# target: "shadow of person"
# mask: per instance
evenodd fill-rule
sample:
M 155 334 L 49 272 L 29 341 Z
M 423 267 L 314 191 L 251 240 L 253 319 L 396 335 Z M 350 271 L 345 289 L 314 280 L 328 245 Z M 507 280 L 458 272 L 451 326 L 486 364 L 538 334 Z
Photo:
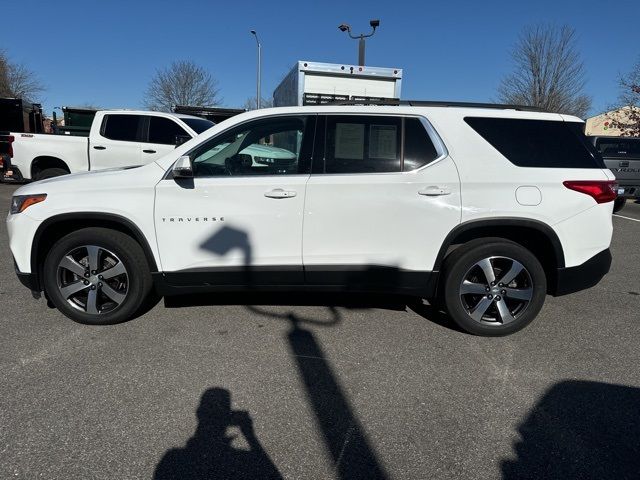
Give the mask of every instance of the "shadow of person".
M 504 480 L 529 479 L 560 479 L 564 480 L 579 479 L 640 479 L 640 389 L 631 387 L 586 381 L 564 381 L 553 386 L 531 411 L 518 430 L 523 440 L 515 445 L 517 459 L 502 461 L 502 472 Z
M 251 418 L 247 411 L 231 410 L 231 396 L 228 390 L 220 388 L 210 388 L 203 393 L 197 412 L 199 424 L 195 433 L 187 442 L 185 448 L 178 448 L 167 451 L 157 466 L 154 475 L 155 480 L 179 479 L 183 480 L 210 479 L 278 479 L 282 478 L 278 470 L 262 447 L 255 434 Z M 234 427 L 241 432 L 240 438 L 229 433 L 229 429 Z M 233 446 L 240 441 L 244 446 Z

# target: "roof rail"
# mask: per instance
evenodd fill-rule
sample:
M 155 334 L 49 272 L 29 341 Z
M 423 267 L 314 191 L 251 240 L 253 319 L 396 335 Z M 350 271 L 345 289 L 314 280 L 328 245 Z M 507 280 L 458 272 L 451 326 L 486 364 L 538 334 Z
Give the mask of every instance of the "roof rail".
M 522 111 L 543 112 L 547 112 L 544 108 L 532 106 L 511 104 L 485 103 L 469 102 L 447 101 L 406 100 L 386 99 L 375 100 L 357 100 L 339 101 L 326 103 L 323 105 L 370 105 L 393 106 L 418 106 L 476 108 L 499 109 L 509 109 Z

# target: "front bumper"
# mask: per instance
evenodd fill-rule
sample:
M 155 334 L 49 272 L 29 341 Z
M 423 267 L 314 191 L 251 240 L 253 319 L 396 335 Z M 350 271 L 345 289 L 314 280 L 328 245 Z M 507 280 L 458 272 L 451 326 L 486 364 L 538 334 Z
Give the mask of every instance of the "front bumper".
M 20 271 L 14 257 L 13 261 L 16 274 L 21 284 L 30 290 L 31 290 L 34 297 L 39 298 L 42 288 L 40 285 L 38 276 L 34 273 L 24 273 Z
M 556 282 L 555 287 L 550 293 L 555 296 L 565 295 L 593 287 L 608 273 L 612 262 L 612 256 L 609 249 L 605 249 L 580 265 L 572 267 L 557 269 Z

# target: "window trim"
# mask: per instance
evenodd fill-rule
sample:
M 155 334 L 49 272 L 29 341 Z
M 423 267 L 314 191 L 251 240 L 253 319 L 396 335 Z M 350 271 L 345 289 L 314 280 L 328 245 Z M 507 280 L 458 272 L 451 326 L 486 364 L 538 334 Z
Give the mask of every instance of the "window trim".
M 137 113 L 106 113 L 103 117 L 99 133 L 102 138 L 112 141 L 132 143 L 141 143 L 141 140 L 143 132 L 142 128 L 145 121 L 145 115 Z M 128 140 L 114 139 L 106 136 L 105 133 L 109 117 L 113 117 L 115 116 L 134 116 L 139 117 L 135 140 Z
M 318 117 L 341 116 L 364 116 L 369 117 L 376 116 L 401 118 L 401 137 L 402 141 L 401 148 L 401 157 L 400 159 L 401 171 L 397 172 L 361 172 L 341 173 L 311 172 L 311 175 L 330 175 L 334 176 L 371 175 L 408 175 L 415 174 L 441 161 L 450 155 L 448 150 L 440 136 L 430 122 L 425 116 L 417 114 L 391 113 L 382 113 L 378 112 L 366 113 L 355 113 L 332 112 L 328 113 L 318 113 Z M 405 124 L 404 120 L 408 118 L 415 118 L 419 120 L 423 126 L 433 145 L 438 155 L 435 159 L 425 165 L 412 170 L 404 171 L 404 146 Z M 322 136 L 321 140 L 323 144 L 326 142 L 326 119 L 324 122 L 324 132 L 321 132 Z M 326 159 L 324 149 L 321 161 L 324 166 Z M 318 143 L 314 143 L 314 152 L 316 144 Z
M 229 127 L 195 146 L 189 151 L 185 152 L 183 156 L 189 156 L 192 162 L 194 154 L 207 144 L 214 141 L 232 130 L 247 124 L 271 118 L 292 117 L 307 117 L 307 121 L 305 124 L 305 131 L 308 126 L 308 120 L 313 118 L 313 138 L 311 141 L 311 155 L 309 168 L 309 172 L 283 175 L 282 174 L 248 175 L 220 176 L 221 175 L 201 176 L 193 176 L 194 179 L 200 179 L 243 178 L 286 178 L 298 176 L 309 177 L 312 173 L 317 134 L 317 130 L 319 114 L 316 112 L 299 112 L 297 113 L 284 113 L 274 114 L 256 117 L 229 126 Z M 162 179 L 173 179 L 172 172 L 173 164 Z

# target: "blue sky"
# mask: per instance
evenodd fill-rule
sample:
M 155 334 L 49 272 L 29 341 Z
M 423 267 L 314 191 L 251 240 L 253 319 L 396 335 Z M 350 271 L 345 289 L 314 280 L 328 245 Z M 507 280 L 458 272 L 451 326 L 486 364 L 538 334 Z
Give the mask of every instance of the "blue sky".
M 336 28 L 342 22 L 350 23 L 356 33 L 369 30 L 368 19 L 381 18 L 381 28 L 367 44 L 367 65 L 404 68 L 403 98 L 472 101 L 492 101 L 501 77 L 511 69 L 509 51 L 524 25 L 541 22 L 574 26 L 588 75 L 587 93 L 593 97 L 592 114 L 605 110 L 617 97 L 617 74 L 628 71 L 640 57 L 640 0 L 615 2 L 562 0 L 512 1 L 379 1 L 228 1 L 102 0 L 26 1 L 3 0 L 0 46 L 14 60 L 37 72 L 48 89 L 43 96 L 46 112 L 57 106 L 91 103 L 106 108 L 141 108 L 145 88 L 157 69 L 179 59 L 194 60 L 218 79 L 224 106 L 240 106 L 255 93 L 256 46 L 249 29 L 257 29 L 263 44 L 263 97 L 268 96 L 297 59 L 341 63 L 357 63 L 357 41 L 351 40 Z

